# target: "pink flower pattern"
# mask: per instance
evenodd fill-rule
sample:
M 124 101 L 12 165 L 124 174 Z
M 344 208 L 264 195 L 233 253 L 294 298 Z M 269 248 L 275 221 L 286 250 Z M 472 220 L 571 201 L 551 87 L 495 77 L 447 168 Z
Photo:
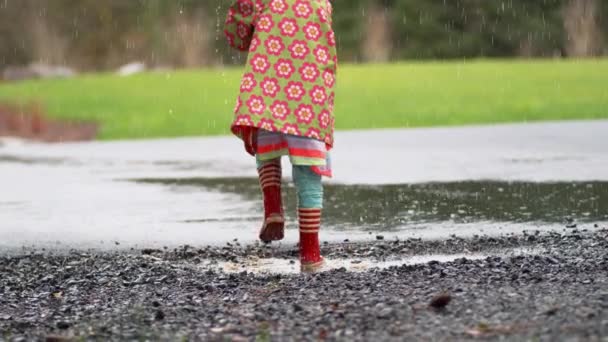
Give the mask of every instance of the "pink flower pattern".
M 288 48 L 291 54 L 291 57 L 295 59 L 305 59 L 306 57 L 310 52 L 307 42 L 298 40 L 294 40 L 294 41 Z
M 294 37 L 297 32 L 299 31 L 299 27 L 296 20 L 289 18 L 285 18 L 279 23 L 279 27 L 282 35 L 288 37 Z
M 249 52 L 255 52 L 260 44 L 261 43 L 259 38 L 257 37 L 253 37 L 250 45 Z
M 311 41 L 318 41 L 322 35 L 321 30 L 321 26 L 317 23 L 312 22 L 308 22 L 304 27 L 304 32 L 307 39 Z
M 268 54 L 276 56 L 280 56 L 283 51 L 285 48 L 283 41 L 280 37 L 271 35 L 266 41 L 265 44 Z
M 226 23 L 225 34 L 229 44 L 237 49 L 249 52 L 246 70 L 241 80 L 240 92 L 235 105 L 235 118 L 232 125 L 235 133 L 242 127 L 251 127 L 311 138 L 332 145 L 335 121 L 333 114 L 337 68 L 336 39 L 332 26 L 332 9 L 329 0 L 233 0 L 234 5 L 229 8 Z
M 285 88 L 285 92 L 288 99 L 292 101 L 301 101 L 305 93 L 305 89 L 302 83 L 300 82 L 296 82 L 292 81 L 288 83 L 288 84 Z
M 237 34 L 240 39 L 245 39 L 251 34 L 251 30 L 250 27 L 243 22 L 239 22 L 237 25 Z
M 274 22 L 271 15 L 262 15 L 258 18 L 258 22 L 256 28 L 256 29 L 263 32 L 271 32 L 272 29 L 274 25 Z
M 271 111 L 274 118 L 280 120 L 285 121 L 288 116 L 291 112 L 288 102 L 284 101 L 276 100 L 271 106 Z
M 292 75 L 295 71 L 295 68 L 292 61 L 287 59 L 279 59 L 277 63 L 275 65 L 275 70 L 278 76 L 279 77 L 287 79 L 290 79 Z
M 335 35 L 334 31 L 330 31 L 326 33 L 327 40 L 328 44 L 330 47 L 334 47 L 336 46 L 336 42 Z
M 335 82 L 335 78 L 334 73 L 330 70 L 325 70 L 323 73 L 323 77 L 325 86 L 329 88 L 331 88 L 334 86 Z
M 280 90 L 281 88 L 277 79 L 276 78 L 272 78 L 266 77 L 261 83 L 262 91 L 264 95 L 270 97 L 274 98 Z
M 326 10 L 322 8 L 320 8 L 317 10 L 317 14 L 320 22 L 322 23 L 326 23 L 329 21 L 328 14 Z
M 304 63 L 300 69 L 299 70 L 300 75 L 303 80 L 306 81 L 311 82 L 315 82 L 319 76 L 319 71 L 317 65 L 313 63 Z
M 264 129 L 270 131 L 277 131 L 277 127 L 275 125 L 274 121 L 269 119 L 264 118 L 260 120 L 260 121 L 258 124 L 258 128 Z
M 317 62 L 324 65 L 327 64 L 330 59 L 329 56 L 329 49 L 324 46 L 320 45 L 315 48 L 314 53 Z
M 253 71 L 259 73 L 264 74 L 270 67 L 270 63 L 267 56 L 261 54 L 257 54 L 251 59 L 251 64 Z
M 320 105 L 324 105 L 327 99 L 327 94 L 325 88 L 320 86 L 314 86 L 312 90 L 310 92 L 311 101 L 315 104 Z
M 234 125 L 241 126 L 250 126 L 254 125 L 254 123 L 250 116 L 248 115 L 238 115 L 235 120 Z
M 296 17 L 301 18 L 308 19 L 312 13 L 314 11 L 313 10 L 310 4 L 307 0 L 298 0 L 293 6 L 293 10 Z
M 269 6 L 271 11 L 276 14 L 284 14 L 288 7 L 288 6 L 285 0 L 272 0 L 272 1 Z
M 322 140 L 321 137 L 320 131 L 318 129 L 312 127 L 311 126 L 305 135 L 306 137 L 318 140 Z
M 247 102 L 247 106 L 248 106 L 250 112 L 254 114 L 261 115 L 263 114 L 266 108 L 263 97 L 255 95 L 252 95 Z
M 320 128 L 325 129 L 329 127 L 330 123 L 330 116 L 331 116 L 328 110 L 324 109 L 319 115 L 318 119 Z
M 295 115 L 297 119 L 298 123 L 310 124 L 313 120 L 315 116 L 314 110 L 312 105 L 303 104 L 299 104 L 301 105 L 295 110 Z
M 281 132 L 285 134 L 298 135 L 298 136 L 301 135 L 298 125 L 286 123 L 281 130 Z
M 257 80 L 256 82 L 255 77 L 252 73 L 245 74 L 242 80 L 241 83 L 240 91 L 244 93 L 245 92 L 250 92 L 254 89 L 257 84 Z
M 252 1 L 250 0 L 243 0 L 238 3 L 238 8 L 243 17 L 248 17 L 252 15 L 254 11 L 254 5 Z

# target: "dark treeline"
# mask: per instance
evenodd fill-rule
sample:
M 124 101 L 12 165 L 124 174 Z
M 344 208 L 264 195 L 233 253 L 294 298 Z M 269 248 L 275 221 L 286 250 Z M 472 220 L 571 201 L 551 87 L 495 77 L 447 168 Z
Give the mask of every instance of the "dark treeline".
M 383 61 L 405 59 L 499 57 L 584 57 L 608 54 L 608 1 L 593 0 L 333 0 L 335 25 L 342 59 L 352 61 Z M 103 70 L 134 61 L 141 61 L 153 66 L 190 67 L 240 62 L 240 58 L 226 48 L 221 32 L 226 10 L 231 1 L 223 0 L 1 0 L 0 5 L 0 69 L 10 65 L 21 65 L 37 62 L 68 65 L 83 70 Z

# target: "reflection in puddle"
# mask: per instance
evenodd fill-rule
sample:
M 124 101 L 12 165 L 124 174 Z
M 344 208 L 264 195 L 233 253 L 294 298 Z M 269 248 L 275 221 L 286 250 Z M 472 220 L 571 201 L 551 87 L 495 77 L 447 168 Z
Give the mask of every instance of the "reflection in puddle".
M 326 207 L 324 213 L 325 223 L 337 230 L 361 229 L 391 231 L 408 226 L 442 222 L 451 222 L 455 224 L 472 224 L 479 223 L 485 225 L 492 222 L 555 224 L 570 223 L 574 221 L 584 223 L 608 221 L 608 182 L 562 183 L 502 182 L 472 182 L 465 182 L 375 186 L 367 185 L 343 185 L 327 184 L 326 189 Z M 145 179 L 137 182 L 164 184 L 176 189 L 187 187 L 193 188 L 198 187 L 214 192 L 235 194 L 250 202 L 260 202 L 259 186 L 256 179 L 240 178 L 218 178 L 216 179 Z M 295 189 L 291 186 L 285 186 L 284 199 L 288 213 L 295 213 Z M 252 216 L 258 213 L 252 212 Z

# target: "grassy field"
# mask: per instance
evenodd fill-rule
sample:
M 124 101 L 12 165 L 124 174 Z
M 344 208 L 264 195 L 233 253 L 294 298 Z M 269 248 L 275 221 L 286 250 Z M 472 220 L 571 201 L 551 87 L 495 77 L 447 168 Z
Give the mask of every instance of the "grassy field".
M 608 60 L 564 61 L 491 61 L 410 63 L 383 65 L 342 65 L 339 70 L 336 109 L 337 129 L 352 129 L 477 124 L 547 120 L 608 118 Z M 81 76 L 77 79 L 34 81 L 0 85 L 0 102 L 17 104 L 36 102 L 43 104 L 51 117 L 99 121 L 102 128 L 100 138 L 105 139 L 227 134 L 232 117 L 232 111 L 240 80 L 241 68 L 148 73 L 127 77 L 106 74 Z

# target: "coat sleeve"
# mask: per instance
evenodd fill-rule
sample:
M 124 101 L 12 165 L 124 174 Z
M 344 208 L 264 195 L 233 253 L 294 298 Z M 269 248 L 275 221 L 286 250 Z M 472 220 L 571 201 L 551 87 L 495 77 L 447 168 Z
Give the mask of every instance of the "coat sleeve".
M 224 32 L 230 46 L 241 51 L 248 51 L 251 43 L 254 31 L 255 7 L 253 0 L 236 0 L 233 5 L 229 9 L 228 14 L 226 19 Z

